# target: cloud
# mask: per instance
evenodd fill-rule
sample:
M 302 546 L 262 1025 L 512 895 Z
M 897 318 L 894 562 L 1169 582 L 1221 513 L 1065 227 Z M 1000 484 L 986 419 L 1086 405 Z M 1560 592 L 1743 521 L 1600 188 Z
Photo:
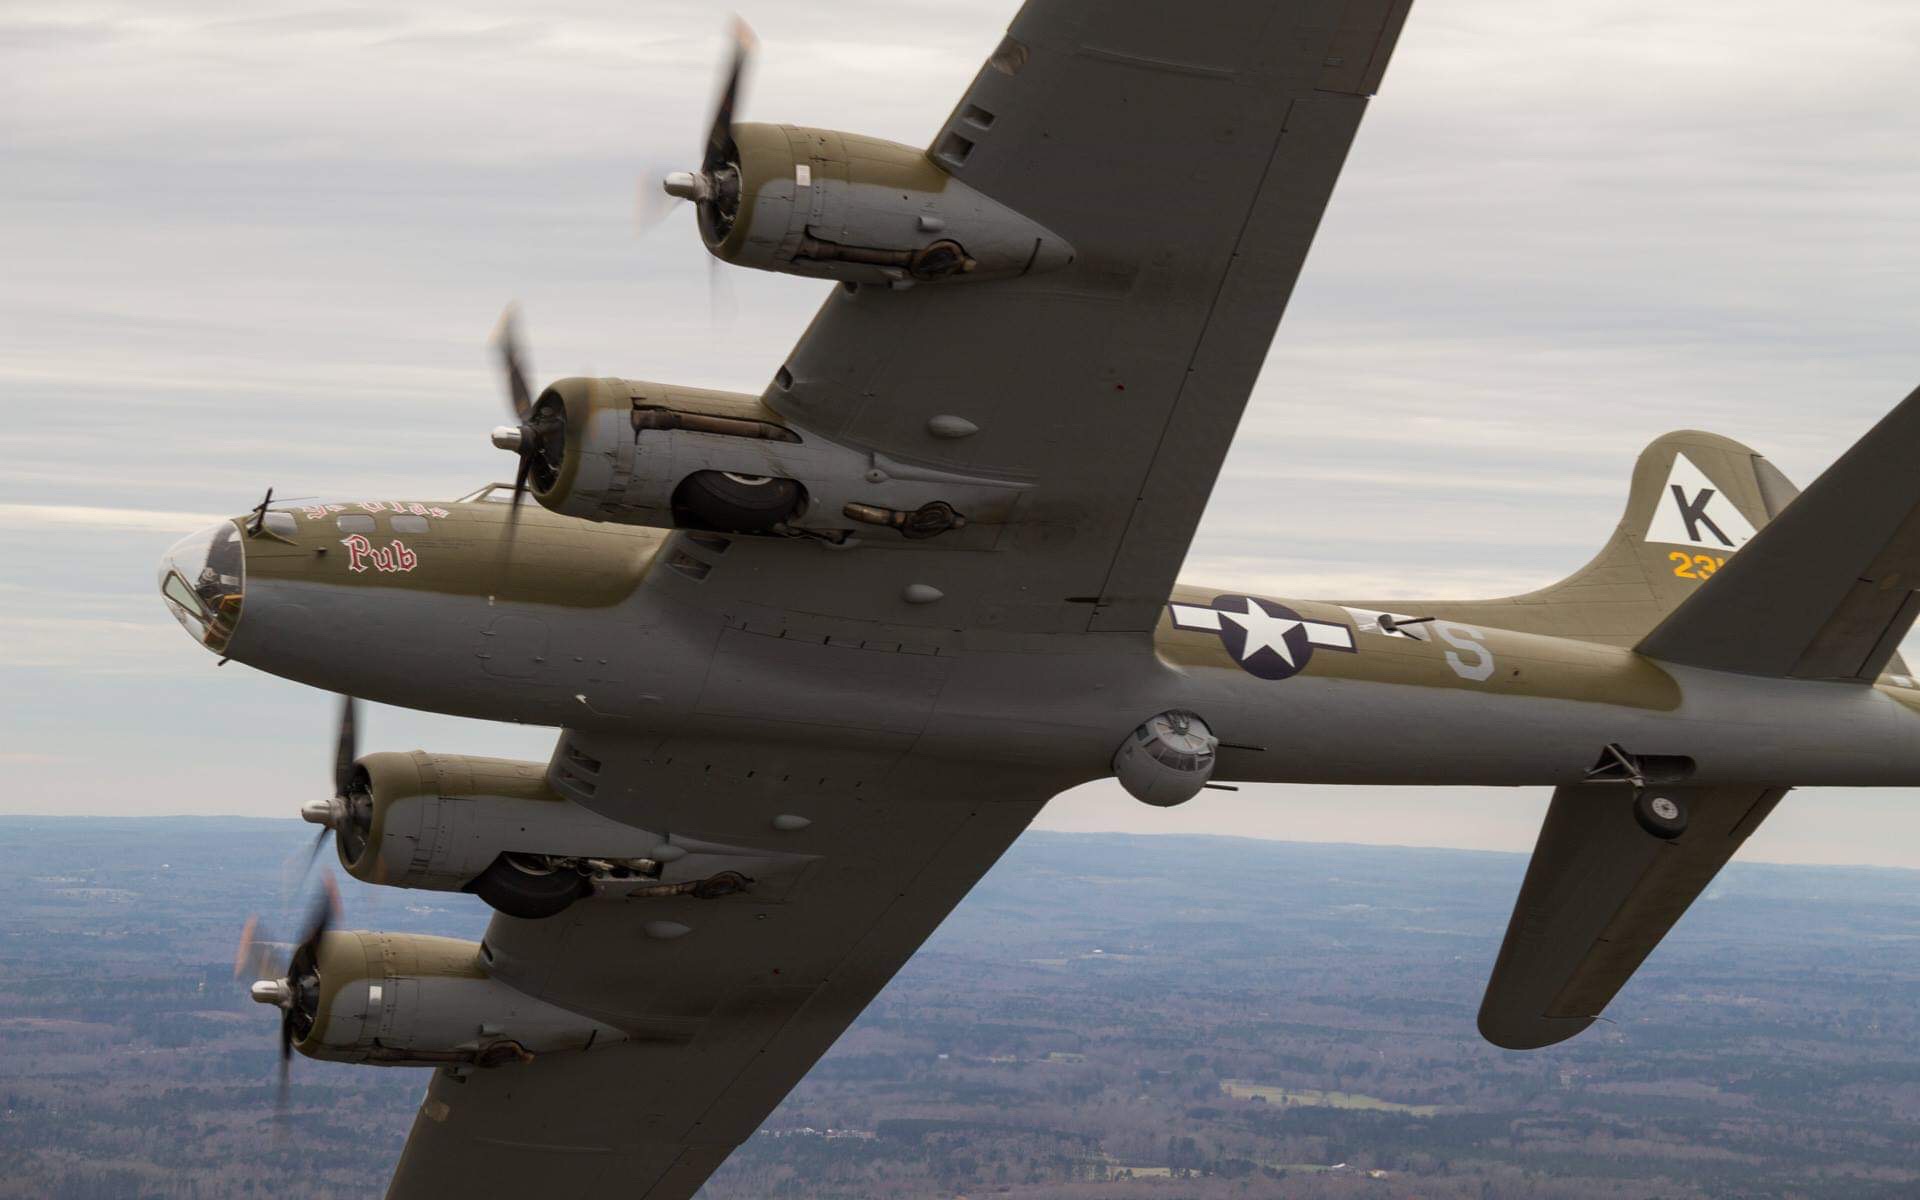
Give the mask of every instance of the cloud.
M 0 502 L 0 529 L 13 528 L 38 529 L 69 527 L 112 530 L 177 531 L 181 536 L 224 519 L 219 515 L 162 510 Z
M 644 173 L 684 164 L 697 149 L 722 54 L 726 5 L 575 0 L 367 5 L 203 0 L 16 6 L 0 18 L 0 381 L 13 419 L 0 429 L 0 529 L 25 590 L 6 589 L 0 688 L 74 679 L 60 703 L 92 735 L 129 737 L 135 721 L 179 722 L 149 753 L 159 775 L 190 778 L 200 729 L 302 692 L 213 662 L 170 627 L 152 592 L 152 561 L 165 540 L 252 505 L 270 482 L 283 494 L 454 496 L 512 469 L 485 436 L 506 408 L 485 339 L 503 304 L 518 297 L 538 375 L 601 373 L 758 392 L 821 303 L 824 284 L 754 272 L 729 272 L 738 316 L 716 322 L 706 301 L 709 264 L 682 209 L 644 239 L 633 236 L 633 194 Z M 1286 595 L 1491 595 L 1547 583 L 1580 566 L 1613 528 L 1639 448 L 1670 428 L 1709 428 L 1749 442 L 1805 484 L 1918 381 L 1920 165 L 1909 126 L 1920 105 L 1920 7 L 1903 0 L 1834 0 L 1812 22 L 1799 0 L 1704 0 L 1682 7 L 1645 1 L 1420 0 L 1353 151 L 1191 553 L 1189 579 Z M 742 115 L 926 143 L 1018 5 L 850 0 L 833 5 L 745 6 L 763 45 Z M 1369 806 L 1441 800 L 1419 790 L 1328 805 L 1356 841 L 1374 835 Z M 63 803 L 111 805 L 126 781 L 61 768 Z M 1432 835 L 1510 844 L 1498 807 Z M 157 690 L 137 717 L 121 701 L 145 672 Z M 1873 850 L 1873 825 L 1834 817 L 1831 826 Z M 1121 805 L 1115 828 L 1153 828 L 1160 817 Z M 307 787 L 264 766 L 247 784 Z M 1230 818 L 1285 834 L 1249 803 Z M 167 697 L 193 679 L 191 718 Z

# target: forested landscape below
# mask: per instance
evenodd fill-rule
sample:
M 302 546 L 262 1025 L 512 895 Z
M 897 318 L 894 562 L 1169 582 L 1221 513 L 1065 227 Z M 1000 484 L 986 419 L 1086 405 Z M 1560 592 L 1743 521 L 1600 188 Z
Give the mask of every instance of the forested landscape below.
M 1591 1031 L 1560 1047 L 1527 1054 L 1496 1050 L 1477 1037 L 1473 1016 L 1526 861 L 1519 855 L 1238 840 L 1033 833 L 1024 838 L 704 1191 L 703 1200 L 980 1197 L 1372 1197 L 1473 1198 L 1910 1197 L 1920 1193 L 1920 872 L 1734 864 Z M 0 1197 L 74 1199 L 379 1196 L 429 1078 L 424 1071 L 296 1062 L 288 1117 L 274 1121 L 276 1013 L 249 1002 L 231 970 L 235 938 L 250 911 L 291 930 L 300 898 L 297 866 L 311 828 L 288 820 L 0 818 Z M 346 925 L 478 937 L 488 914 L 472 897 L 368 887 L 345 882 Z

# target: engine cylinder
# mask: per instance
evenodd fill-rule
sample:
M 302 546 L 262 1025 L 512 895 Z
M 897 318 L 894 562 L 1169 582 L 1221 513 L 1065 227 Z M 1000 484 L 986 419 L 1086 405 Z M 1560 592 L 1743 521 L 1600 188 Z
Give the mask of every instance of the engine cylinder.
M 1198 716 L 1182 709 L 1158 714 L 1139 726 L 1114 755 L 1113 770 L 1123 787 L 1138 800 L 1159 807 L 1173 807 L 1196 796 L 1211 777 L 1216 761 L 1218 739 Z

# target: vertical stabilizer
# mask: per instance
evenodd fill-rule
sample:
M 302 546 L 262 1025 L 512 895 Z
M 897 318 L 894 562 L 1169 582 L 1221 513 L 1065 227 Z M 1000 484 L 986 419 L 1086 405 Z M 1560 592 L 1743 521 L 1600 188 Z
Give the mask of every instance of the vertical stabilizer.
M 1738 441 L 1701 431 L 1679 431 L 1662 436 L 1644 449 L 1635 463 L 1625 513 L 1603 549 L 1585 566 L 1557 584 L 1529 593 L 1490 600 L 1355 602 L 1360 607 L 1438 615 L 1449 619 L 1625 646 L 1634 645 L 1700 588 L 1794 499 L 1798 490 L 1766 459 Z

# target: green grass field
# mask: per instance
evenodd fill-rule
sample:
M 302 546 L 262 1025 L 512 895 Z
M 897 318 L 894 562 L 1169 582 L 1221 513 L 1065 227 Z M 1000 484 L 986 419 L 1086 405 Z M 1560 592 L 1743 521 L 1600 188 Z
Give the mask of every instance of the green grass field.
M 1439 1111 L 1438 1106 L 1401 1104 L 1362 1094 L 1310 1089 L 1290 1089 L 1240 1080 L 1229 1079 L 1221 1082 L 1222 1093 L 1236 1099 L 1260 1099 L 1271 1105 L 1295 1105 L 1404 1113 L 1416 1117 L 1431 1117 Z

